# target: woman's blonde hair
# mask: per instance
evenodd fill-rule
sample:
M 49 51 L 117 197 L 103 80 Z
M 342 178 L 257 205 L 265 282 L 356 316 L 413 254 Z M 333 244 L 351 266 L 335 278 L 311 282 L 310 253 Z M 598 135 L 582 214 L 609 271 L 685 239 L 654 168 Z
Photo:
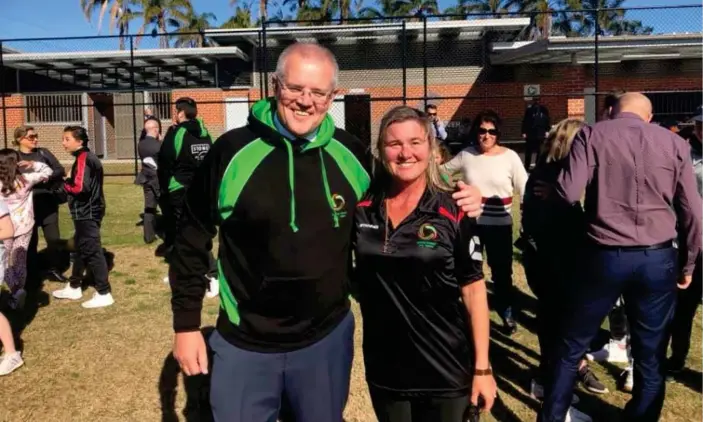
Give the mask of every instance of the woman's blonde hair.
M 377 194 L 386 193 L 390 186 L 391 180 L 391 176 L 388 163 L 385 160 L 383 152 L 388 127 L 396 123 L 401 123 L 407 121 L 414 121 L 419 123 L 422 127 L 429 144 L 428 166 L 425 172 L 427 186 L 430 190 L 437 191 L 451 191 L 452 187 L 442 178 L 440 164 L 436 162 L 436 157 L 440 150 L 438 143 L 431 129 L 431 121 L 425 113 L 417 109 L 406 106 L 397 106 L 388 111 L 383 117 L 381 123 L 378 138 L 375 147 L 377 155 L 373 170 L 373 186 L 371 190 Z
M 563 159 L 568 155 L 574 138 L 579 131 L 586 125 L 582 120 L 576 119 L 564 119 L 555 125 L 550 131 L 542 147 L 542 153 L 545 157 L 547 163 L 559 161 Z

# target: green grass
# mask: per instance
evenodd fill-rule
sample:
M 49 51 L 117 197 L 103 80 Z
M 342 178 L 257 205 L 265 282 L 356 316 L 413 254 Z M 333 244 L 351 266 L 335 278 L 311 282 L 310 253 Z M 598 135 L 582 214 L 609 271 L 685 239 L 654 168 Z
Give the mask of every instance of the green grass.
M 169 286 L 162 282 L 167 266 L 153 255 L 154 246 L 143 245 L 141 230 L 136 224 L 143 205 L 140 188 L 132 184 L 132 177 L 106 179 L 107 213 L 102 229 L 103 245 L 116 255 L 111 280 L 116 304 L 109 308 L 87 311 L 77 303 L 53 300 L 48 294 L 61 286 L 57 283 L 46 282 L 41 306 L 34 315 L 27 316 L 27 326 L 21 333 L 26 366 L 7 377 L 0 377 L 0 421 L 167 421 L 184 420 L 185 386 L 170 355 L 172 340 Z M 534 326 L 533 297 L 526 286 L 522 267 L 517 260 L 514 264 L 514 278 L 526 308 L 518 334 L 508 338 L 493 329 L 491 341 L 491 357 L 504 405 L 495 409 L 495 417 L 485 416 L 484 421 L 533 421 L 539 404 L 529 397 L 529 380 L 538 358 L 536 337 L 530 329 Z M 684 383 L 669 383 L 662 421 L 674 422 L 701 420 L 701 326 L 699 314 L 695 324 L 692 350 L 688 361 L 689 373 Z M 599 398 L 578 390 L 581 402 L 577 407 L 592 415 L 595 421 L 619 421 L 619 411 L 631 395 L 618 391 L 614 376 L 620 373 L 620 368 L 610 365 L 592 364 L 593 368 L 612 392 Z M 358 307 L 353 305 L 357 320 L 356 347 L 350 395 L 345 414 L 347 422 L 375 421 L 364 379 L 361 345 L 361 323 Z M 213 326 L 218 312 L 219 299 L 205 299 L 202 324 Z M 62 211 L 61 229 L 64 239 L 74 233 L 67 212 Z M 500 326 L 498 315 L 492 312 L 492 322 Z

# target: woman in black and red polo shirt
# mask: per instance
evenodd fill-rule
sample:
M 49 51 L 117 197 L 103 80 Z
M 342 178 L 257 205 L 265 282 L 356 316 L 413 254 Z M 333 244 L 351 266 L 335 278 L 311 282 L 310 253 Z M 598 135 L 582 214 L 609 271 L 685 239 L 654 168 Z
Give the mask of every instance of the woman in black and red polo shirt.
M 380 422 L 460 422 L 468 410 L 470 401 L 476 404 L 480 395 L 485 402 L 484 409 L 490 409 L 497 392 L 488 357 L 489 333 L 489 314 L 482 265 L 482 251 L 475 229 L 475 221 L 462 216 L 451 195 L 451 187 L 444 182 L 434 159 L 438 146 L 430 131 L 430 122 L 422 112 L 405 106 L 392 109 L 383 117 L 377 146 L 379 157 L 368 199 L 359 203 L 355 218 L 355 250 L 356 266 L 354 278 L 363 317 L 363 348 L 367 379 L 375 412 Z

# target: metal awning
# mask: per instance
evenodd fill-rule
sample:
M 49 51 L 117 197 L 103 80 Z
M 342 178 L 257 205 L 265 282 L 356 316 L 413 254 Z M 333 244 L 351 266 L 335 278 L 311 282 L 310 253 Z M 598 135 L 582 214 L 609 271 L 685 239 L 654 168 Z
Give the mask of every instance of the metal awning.
M 130 50 L 65 52 L 55 53 L 3 53 L 3 65 L 22 71 L 44 76 L 88 89 L 130 89 L 132 59 L 134 64 L 134 81 L 138 86 L 148 88 L 173 88 L 213 84 L 217 77 L 217 61 L 221 59 L 237 59 L 249 62 L 249 56 L 236 47 L 207 47 L 203 48 L 179 48 L 134 50 L 132 57 Z
M 267 27 L 265 33 L 267 46 L 286 45 L 295 41 L 313 41 L 344 44 L 353 43 L 363 40 L 375 40 L 379 42 L 388 42 L 397 40 L 397 36 L 402 34 L 403 23 L 380 23 L 347 25 L 295 26 Z M 435 39 L 444 37 L 481 38 L 486 31 L 508 32 L 516 34 L 525 29 L 530 23 L 530 18 L 507 18 L 500 19 L 453 20 L 449 21 L 428 21 L 426 29 L 429 38 Z M 260 44 L 260 39 L 264 34 L 264 30 L 260 27 L 241 29 L 211 29 L 205 31 L 206 36 L 220 45 L 231 45 L 244 41 L 256 46 Z M 407 36 L 412 37 L 422 36 L 425 29 L 422 22 L 405 22 L 405 29 Z
M 598 44 L 599 63 L 618 63 L 624 61 L 638 60 L 685 59 L 698 59 L 702 57 L 703 33 L 686 33 L 684 34 L 618 36 L 609 36 L 599 37 Z M 501 64 L 525 64 L 554 63 L 589 64 L 595 64 L 595 37 L 554 37 L 547 39 L 532 41 L 494 43 L 491 48 L 491 63 L 496 65 Z

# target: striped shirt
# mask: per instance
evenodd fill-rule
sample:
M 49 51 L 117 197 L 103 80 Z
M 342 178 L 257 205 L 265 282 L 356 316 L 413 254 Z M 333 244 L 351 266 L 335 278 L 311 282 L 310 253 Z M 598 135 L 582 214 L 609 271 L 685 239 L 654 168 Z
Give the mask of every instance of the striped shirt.
M 495 155 L 487 155 L 481 153 L 473 146 L 463 150 L 443 166 L 444 170 L 451 174 L 461 172 L 463 181 L 479 188 L 483 197 L 482 214 L 477 220 L 478 224 L 485 225 L 512 225 L 512 204 L 515 193 L 519 194 L 521 203 L 524 193 L 527 175 L 522 162 L 517 153 L 512 150 L 505 148 L 502 153 Z

